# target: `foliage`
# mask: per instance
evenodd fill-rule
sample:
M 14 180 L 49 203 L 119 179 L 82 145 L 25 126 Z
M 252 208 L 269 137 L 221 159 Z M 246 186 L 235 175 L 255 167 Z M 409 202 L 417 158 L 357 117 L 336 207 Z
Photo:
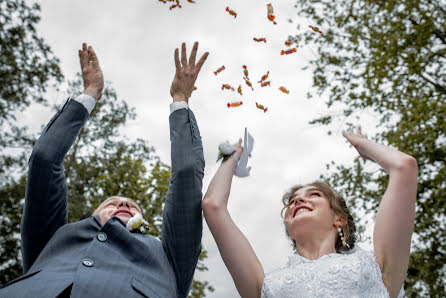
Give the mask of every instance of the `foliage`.
M 39 20 L 40 8 L 38 4 L 30 4 L 30 1 L 16 0 L 0 0 L 0 128 L 0 268 L 0 285 L 20 275 L 22 271 L 21 264 L 19 235 L 21 214 L 26 181 L 24 177 L 16 179 L 24 174 L 26 163 L 26 157 L 25 150 L 30 150 L 35 139 L 20 122 L 15 116 L 32 103 L 46 103 L 43 94 L 51 81 L 58 82 L 63 78 L 58 65 L 59 61 L 52 53 L 50 48 L 36 32 L 35 27 Z
M 330 112 L 312 121 L 311 124 L 330 125 L 330 129 L 345 122 L 348 127 L 361 120 L 362 112 L 374 113 L 378 121 L 377 127 L 380 131 L 373 139 L 378 142 L 395 147 L 415 157 L 419 166 L 419 180 L 415 227 L 408 274 L 405 284 L 406 292 L 410 297 L 424 296 L 439 297 L 444 294 L 446 283 L 446 235 L 445 222 L 446 200 L 446 81 L 446 71 L 444 67 L 446 60 L 446 11 L 441 0 L 378 1 L 362 0 L 333 1 L 327 0 L 298 0 L 295 5 L 299 16 L 311 20 L 313 26 L 321 28 L 322 34 L 316 33 L 307 28 L 301 33 L 290 37 L 298 46 L 317 47 L 318 56 L 310 63 L 313 69 L 313 91 L 308 94 L 309 98 L 324 95 L 328 96 L 327 106 Z M 331 174 L 322 176 L 343 195 L 350 199 L 352 206 L 375 212 L 387 185 L 388 178 L 384 170 L 372 171 L 358 157 L 351 168 L 333 163 L 326 168 L 336 168 Z
M 6 169 L 10 171 L 13 165 L 24 167 L 24 157 L 19 154 L 11 154 L 11 149 L 29 146 L 32 141 L 25 127 L 16 122 L 16 115 L 32 103 L 46 103 L 43 94 L 51 81 L 59 81 L 63 78 L 58 65 L 59 61 L 52 53 L 50 48 L 37 33 L 35 27 L 40 20 L 40 7 L 37 3 L 32 4 L 28 1 L 22 0 L 0 0 L 0 48 L 1 52 L 0 59 L 0 125 L 1 129 L 0 134 L 0 184 L 11 182 L 11 174 Z

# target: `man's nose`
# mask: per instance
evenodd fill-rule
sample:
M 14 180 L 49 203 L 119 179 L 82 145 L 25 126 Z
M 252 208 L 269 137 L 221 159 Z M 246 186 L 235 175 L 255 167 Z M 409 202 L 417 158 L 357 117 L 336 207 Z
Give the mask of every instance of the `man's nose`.
M 119 202 L 118 207 L 128 207 L 126 208 L 130 209 L 130 205 L 128 200 L 126 199 L 121 199 Z

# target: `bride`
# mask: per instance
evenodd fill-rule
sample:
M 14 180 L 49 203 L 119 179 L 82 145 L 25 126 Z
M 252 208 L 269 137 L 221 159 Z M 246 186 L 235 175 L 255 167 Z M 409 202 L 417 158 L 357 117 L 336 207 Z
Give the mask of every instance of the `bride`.
M 351 143 L 362 157 L 378 163 L 389 175 L 388 185 L 380 203 L 374 228 L 373 243 L 374 251 L 364 251 L 355 244 L 355 224 L 343 198 L 334 192 L 326 183 L 318 181 L 302 186 L 295 186 L 282 197 L 284 208 L 282 212 L 287 233 L 296 252 L 283 267 L 266 275 L 260 262 L 248 241 L 232 220 L 227 208 L 233 174 L 237 163 L 236 156 L 225 157 L 210 184 L 202 203 L 205 218 L 216 242 L 224 262 L 230 273 L 241 297 L 398 297 L 403 295 L 402 287 L 408 266 L 414 221 L 418 169 L 416 160 L 411 156 L 367 139 L 359 129 L 342 132 L 344 137 Z M 236 154 L 240 157 L 243 151 L 240 140 L 235 146 Z

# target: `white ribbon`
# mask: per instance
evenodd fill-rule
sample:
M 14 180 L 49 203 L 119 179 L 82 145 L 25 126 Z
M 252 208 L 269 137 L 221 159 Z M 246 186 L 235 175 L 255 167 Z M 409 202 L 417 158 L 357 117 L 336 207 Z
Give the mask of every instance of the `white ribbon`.
M 254 138 L 249 134 L 246 127 L 245 128 L 244 139 L 243 150 L 242 154 L 235 169 L 234 174 L 235 176 L 240 177 L 248 177 L 250 174 L 251 166 L 247 167 L 248 159 L 251 155 L 251 153 L 253 149 L 254 142 Z

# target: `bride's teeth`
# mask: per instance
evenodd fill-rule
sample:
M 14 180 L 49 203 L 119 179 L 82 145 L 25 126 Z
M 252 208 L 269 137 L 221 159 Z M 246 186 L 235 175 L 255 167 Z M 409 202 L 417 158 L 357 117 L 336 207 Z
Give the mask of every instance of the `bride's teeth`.
M 301 208 L 303 209 L 299 209 L 296 213 L 297 214 L 298 213 L 305 212 L 309 212 L 309 210 L 305 208 Z

